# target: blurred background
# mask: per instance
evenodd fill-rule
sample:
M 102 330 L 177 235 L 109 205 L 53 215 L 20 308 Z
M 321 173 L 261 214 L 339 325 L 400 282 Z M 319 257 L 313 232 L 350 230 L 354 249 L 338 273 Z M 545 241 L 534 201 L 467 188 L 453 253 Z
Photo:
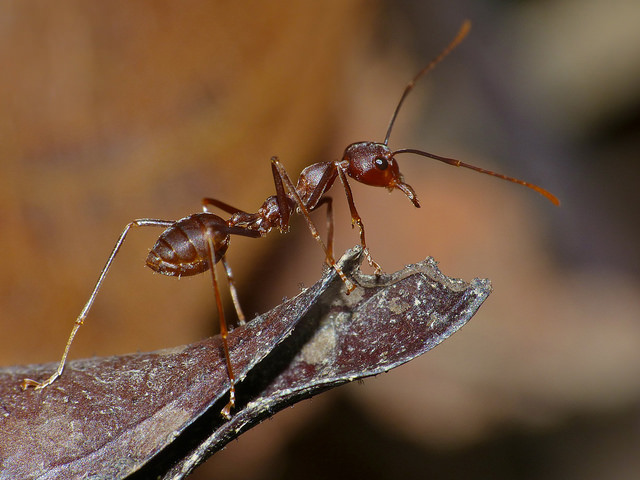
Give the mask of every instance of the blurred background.
M 495 290 L 469 325 L 431 353 L 386 375 L 334 390 L 288 409 L 250 431 L 196 471 L 193 479 L 390 478 L 631 479 L 640 474 L 640 262 L 639 235 L 640 69 L 640 3 L 634 0 L 402 1 L 331 0 L 324 2 L 135 2 L 76 1 L 0 3 L 0 225 L 0 365 L 58 361 L 69 332 L 122 228 L 133 218 L 177 219 L 200 210 L 200 199 L 208 195 L 253 212 L 274 189 L 268 158 L 278 154 L 293 178 L 311 163 L 339 159 L 346 144 L 362 140 L 383 141 L 389 119 L 405 84 L 452 39 L 465 17 L 473 21 L 471 34 L 460 47 L 417 86 L 405 103 L 389 142 L 393 149 L 409 147 L 453 157 L 542 185 L 562 199 L 558 209 L 531 190 L 411 155 L 399 157 L 401 170 L 422 201 L 419 211 L 400 193 L 352 184 L 355 201 L 366 227 L 370 251 L 387 273 L 433 255 L 446 275 L 462 278 L 489 277 Z M 132 231 L 71 351 L 71 358 L 152 350 L 192 342 L 212 334 L 218 328 L 209 277 L 174 279 L 151 274 L 143 262 L 160 231 L 151 228 Z M 228 253 L 246 313 L 263 312 L 320 278 L 324 256 L 299 217 L 287 236 L 274 232 L 262 240 L 234 238 Z M 358 242 L 340 187 L 334 189 L 337 255 Z

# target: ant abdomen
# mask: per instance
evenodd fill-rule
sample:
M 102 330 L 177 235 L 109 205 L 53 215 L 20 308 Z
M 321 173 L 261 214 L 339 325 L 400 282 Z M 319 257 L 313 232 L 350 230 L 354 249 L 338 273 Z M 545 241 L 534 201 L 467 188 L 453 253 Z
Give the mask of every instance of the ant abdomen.
M 214 262 L 217 263 L 227 250 L 229 242 L 229 234 L 224 233 L 228 223 L 218 216 L 208 212 L 201 212 L 181 219 L 164 231 L 150 251 L 146 260 L 146 265 L 153 270 L 164 275 L 175 276 L 189 276 L 203 273 L 209 269 L 209 248 L 207 240 L 207 231 L 211 236 L 214 249 Z

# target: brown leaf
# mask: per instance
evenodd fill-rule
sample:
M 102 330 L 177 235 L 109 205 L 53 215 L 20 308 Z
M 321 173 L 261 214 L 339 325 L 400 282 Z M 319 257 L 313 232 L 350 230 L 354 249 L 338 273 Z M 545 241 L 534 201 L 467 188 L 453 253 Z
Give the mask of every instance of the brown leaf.
M 237 405 L 228 422 L 219 415 L 228 398 L 228 378 L 219 336 L 186 346 L 149 353 L 71 361 L 62 376 L 47 389 L 22 391 L 19 385 L 23 377 L 44 378 L 52 372 L 53 364 L 0 369 L 0 479 L 63 478 L 183 478 L 201 462 L 243 432 L 289 405 L 346 382 L 385 372 L 429 350 L 465 325 L 492 290 L 487 280 L 474 280 L 469 284 L 443 276 L 431 258 L 390 275 L 368 276 L 357 272 L 362 250 L 354 247 L 339 263 L 359 287 L 347 296 L 341 280 L 329 269 L 317 284 L 232 332 L 229 338 L 233 366 L 239 380 Z

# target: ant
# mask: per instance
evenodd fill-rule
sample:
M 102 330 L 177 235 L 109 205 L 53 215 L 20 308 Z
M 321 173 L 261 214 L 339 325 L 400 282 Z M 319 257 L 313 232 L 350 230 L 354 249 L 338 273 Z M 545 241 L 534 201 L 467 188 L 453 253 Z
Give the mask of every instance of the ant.
M 345 284 L 348 294 L 356 287 L 345 275 L 336 263 L 333 256 L 333 226 L 332 197 L 326 195 L 338 177 L 343 187 L 352 218 L 352 226 L 358 225 L 361 246 L 369 263 L 379 275 L 383 270 L 372 258 L 366 245 L 364 226 L 355 206 L 348 177 L 366 185 L 386 187 L 390 191 L 397 189 L 403 192 L 416 207 L 420 207 L 415 191 L 404 181 L 395 158 L 399 154 L 410 153 L 434 159 L 454 166 L 467 168 L 527 187 L 543 195 L 555 205 L 559 205 L 558 199 L 549 192 L 533 184 L 456 160 L 413 149 L 401 149 L 393 151 L 388 147 L 389 138 L 398 113 L 405 99 L 417 81 L 450 53 L 468 34 L 471 23 L 466 20 L 453 40 L 434 60 L 428 64 L 407 84 L 394 111 L 383 142 L 360 142 L 349 145 L 340 160 L 313 164 L 302 171 L 295 186 L 278 157 L 270 158 L 276 194 L 268 197 L 256 213 L 249 213 L 212 198 L 203 198 L 202 204 L 203 211 L 175 221 L 143 218 L 135 220 L 126 225 L 115 245 L 88 300 L 75 322 L 57 369 L 49 378 L 41 382 L 30 379 L 23 379 L 22 388 L 42 389 L 51 384 L 62 374 L 70 347 L 78 330 L 83 324 L 109 270 L 129 231 L 134 227 L 160 227 L 165 229 L 147 256 L 146 265 L 156 272 L 176 277 L 195 275 L 211 270 L 223 348 L 230 384 L 230 399 L 220 414 L 228 419 L 235 404 L 235 377 L 227 343 L 228 329 L 224 314 L 215 264 L 221 262 L 225 271 L 231 296 L 237 314 L 239 326 L 245 324 L 245 317 L 240 306 L 232 272 L 225 258 L 232 234 L 255 238 L 264 236 L 274 228 L 287 233 L 291 214 L 298 212 L 305 218 L 311 233 L 324 250 L 326 264 L 335 270 Z M 327 208 L 327 241 L 325 245 L 309 214 L 323 205 Z M 228 221 L 209 211 L 212 206 L 231 215 Z

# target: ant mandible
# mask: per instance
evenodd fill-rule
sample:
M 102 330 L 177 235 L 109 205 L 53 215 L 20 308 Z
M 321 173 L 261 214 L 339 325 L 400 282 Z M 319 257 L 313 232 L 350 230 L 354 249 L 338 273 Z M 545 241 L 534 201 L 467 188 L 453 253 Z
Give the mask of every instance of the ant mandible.
M 383 271 L 372 258 L 366 245 L 364 226 L 355 206 L 348 177 L 366 185 L 386 187 L 390 191 L 397 189 L 403 192 L 416 207 L 420 207 L 415 191 L 404 181 L 395 158 L 397 154 L 410 153 L 430 158 L 455 166 L 467 168 L 525 186 L 538 192 L 555 204 L 560 205 L 556 197 L 539 186 L 456 160 L 413 149 L 390 150 L 388 143 L 395 120 L 404 101 L 416 82 L 452 51 L 469 32 L 471 22 L 465 21 L 453 41 L 412 79 L 405 88 L 393 114 L 383 142 L 360 142 L 349 145 L 340 160 L 313 164 L 302 171 L 295 186 L 278 158 L 272 157 L 271 164 L 276 194 L 267 198 L 257 213 L 248 213 L 216 199 L 204 198 L 202 202 L 203 211 L 176 221 L 153 219 L 136 219 L 126 226 L 117 241 L 87 302 L 75 322 L 57 369 L 49 378 L 41 382 L 30 379 L 23 379 L 22 388 L 42 389 L 51 384 L 62 374 L 70 347 L 79 328 L 83 324 L 109 270 L 129 231 L 134 227 L 161 227 L 165 229 L 147 256 L 146 265 L 156 272 L 176 277 L 196 275 L 211 269 L 223 348 L 230 384 L 230 399 L 220 414 L 230 419 L 230 413 L 235 404 L 235 377 L 227 343 L 228 329 L 224 314 L 215 264 L 221 262 L 225 271 L 240 326 L 245 323 L 245 317 L 241 309 L 231 270 L 225 258 L 231 235 L 237 235 L 256 238 L 264 236 L 274 228 L 288 232 L 290 216 L 297 211 L 303 215 L 313 236 L 324 249 L 326 263 L 337 272 L 350 293 L 355 287 L 336 264 L 333 255 L 333 229 L 332 198 L 326 195 L 338 177 L 342 184 L 351 214 L 352 226 L 358 225 L 361 246 L 369 263 L 378 275 Z M 327 206 L 327 245 L 323 242 L 309 214 L 323 205 Z M 210 207 L 215 207 L 232 215 L 227 221 L 210 212 Z

